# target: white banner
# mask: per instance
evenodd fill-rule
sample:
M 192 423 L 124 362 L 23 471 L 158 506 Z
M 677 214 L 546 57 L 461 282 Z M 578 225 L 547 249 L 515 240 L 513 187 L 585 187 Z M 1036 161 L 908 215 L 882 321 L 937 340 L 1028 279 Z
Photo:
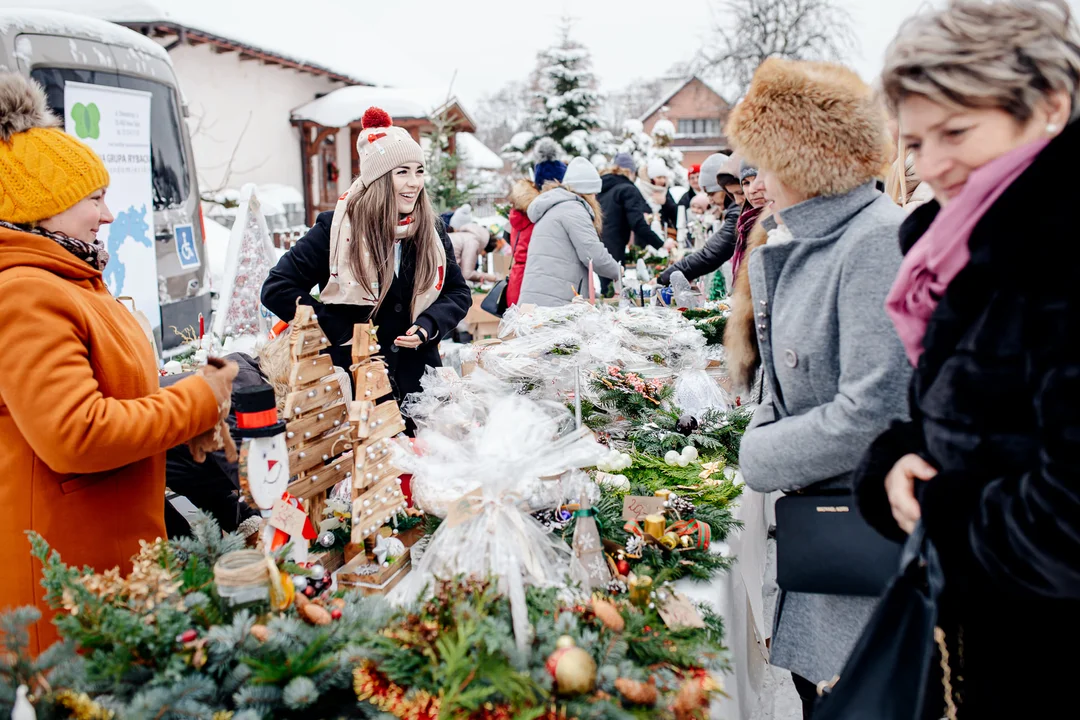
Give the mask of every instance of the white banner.
M 151 131 L 151 93 L 68 81 L 65 86 L 65 130 L 91 147 L 102 159 L 110 174 L 110 184 L 105 200 L 116 220 L 100 229 L 99 235 L 111 255 L 103 274 L 106 285 L 115 296 L 130 296 L 156 329 L 160 326 L 154 221 L 150 135 Z

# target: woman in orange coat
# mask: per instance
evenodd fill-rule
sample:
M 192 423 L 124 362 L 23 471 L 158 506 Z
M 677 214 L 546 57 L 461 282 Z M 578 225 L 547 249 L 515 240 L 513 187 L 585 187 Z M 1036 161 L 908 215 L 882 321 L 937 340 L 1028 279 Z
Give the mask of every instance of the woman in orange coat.
M 227 404 L 236 366 L 206 370 L 167 389 L 159 390 L 156 354 L 134 316 L 110 294 L 101 277 L 109 256 L 95 233 L 112 219 L 104 198 L 110 176 L 95 152 L 57 127 L 39 87 L 16 74 L 0 73 L 0 469 L 0 564 L 6 575 L 0 586 L 0 610 L 35 604 L 49 617 L 43 601 L 40 564 L 31 558 L 25 530 L 40 532 L 69 565 L 130 571 L 130 557 L 139 550 L 139 540 L 166 536 L 163 517 L 165 451 L 176 444 L 212 434 Z M 31 653 L 41 652 L 57 638 L 54 626 L 44 619 L 31 631 Z

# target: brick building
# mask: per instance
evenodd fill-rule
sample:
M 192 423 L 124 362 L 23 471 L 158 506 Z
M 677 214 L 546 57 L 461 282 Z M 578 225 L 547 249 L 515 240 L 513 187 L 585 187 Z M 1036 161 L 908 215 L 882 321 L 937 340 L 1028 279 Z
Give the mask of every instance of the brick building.
M 730 147 L 723 133 L 723 127 L 730 109 L 729 103 L 717 92 L 699 77 L 693 76 L 674 84 L 641 118 L 645 131 L 650 133 L 658 120 L 665 117 L 675 125 L 676 133 L 673 146 L 683 152 L 685 167 L 700 163 L 709 155 L 716 152 L 730 152 Z

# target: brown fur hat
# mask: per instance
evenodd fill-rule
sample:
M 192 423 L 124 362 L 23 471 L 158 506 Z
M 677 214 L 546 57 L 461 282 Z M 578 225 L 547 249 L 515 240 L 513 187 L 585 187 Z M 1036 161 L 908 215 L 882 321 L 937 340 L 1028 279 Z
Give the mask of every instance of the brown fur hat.
M 521 178 L 513 183 L 508 194 L 508 198 L 513 208 L 518 210 L 519 212 L 526 213 L 530 204 L 539 194 L 533 182 L 529 179 Z
M 886 146 L 885 117 L 870 88 L 850 69 L 836 64 L 768 58 L 757 70 L 745 98 L 733 109 L 725 133 L 742 155 L 758 167 L 775 173 L 785 185 L 810 197 L 842 194 L 878 176 L 885 162 Z
M 750 254 L 755 249 L 765 244 L 767 240 L 767 232 L 760 217 L 748 237 L 744 258 L 733 281 L 733 289 L 730 303 L 731 313 L 725 327 L 724 336 L 724 344 L 727 361 L 728 374 L 738 392 L 749 391 L 754 381 L 754 375 L 760 362 L 756 325 L 748 271 Z

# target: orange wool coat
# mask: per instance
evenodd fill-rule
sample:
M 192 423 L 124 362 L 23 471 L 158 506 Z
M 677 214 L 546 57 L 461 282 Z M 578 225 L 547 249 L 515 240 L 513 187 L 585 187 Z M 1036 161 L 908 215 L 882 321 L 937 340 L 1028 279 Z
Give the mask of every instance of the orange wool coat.
M 164 537 L 165 450 L 214 427 L 219 412 L 211 386 L 201 377 L 191 377 L 161 390 L 154 351 L 133 315 L 106 289 L 101 273 L 48 238 L 0 228 L 0 566 L 5 574 L 0 586 L 0 609 L 37 604 L 45 616 L 31 634 L 31 651 L 37 654 L 58 637 L 44 602 L 39 563 L 31 557 L 25 530 L 40 532 L 69 566 L 89 565 L 100 572 L 119 565 L 125 574 L 141 540 Z

